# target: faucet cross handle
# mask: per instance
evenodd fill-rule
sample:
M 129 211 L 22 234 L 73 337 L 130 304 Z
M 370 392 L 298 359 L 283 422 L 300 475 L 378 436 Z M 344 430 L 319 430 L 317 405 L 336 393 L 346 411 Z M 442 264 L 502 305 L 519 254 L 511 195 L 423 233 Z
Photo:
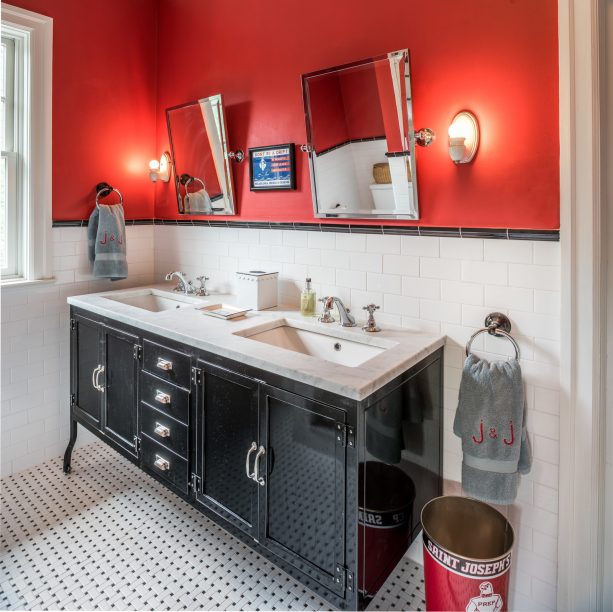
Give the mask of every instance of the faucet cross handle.
M 367 332 L 378 332 L 382 330 L 376 325 L 374 317 L 374 312 L 381 307 L 372 303 L 362 308 L 369 313 L 368 322 L 361 328 Z
M 200 282 L 200 287 L 196 290 L 196 294 L 199 296 L 208 296 L 209 294 L 206 287 L 206 282 L 211 279 L 206 275 L 202 275 L 195 278 Z
M 323 304 L 323 311 L 318 320 L 324 323 L 331 323 L 336 320 L 331 316 L 330 311 L 333 306 L 333 298 L 326 296 L 317 300 Z

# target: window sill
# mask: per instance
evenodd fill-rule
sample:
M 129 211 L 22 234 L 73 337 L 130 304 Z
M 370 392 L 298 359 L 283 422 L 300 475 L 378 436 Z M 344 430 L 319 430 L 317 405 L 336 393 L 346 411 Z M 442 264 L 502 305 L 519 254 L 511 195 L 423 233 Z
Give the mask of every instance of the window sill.
M 2 290 L 13 287 L 26 287 L 33 286 L 50 284 L 55 283 L 55 277 L 51 277 L 49 278 L 30 280 L 21 278 L 13 279 L 0 280 L 0 287 Z

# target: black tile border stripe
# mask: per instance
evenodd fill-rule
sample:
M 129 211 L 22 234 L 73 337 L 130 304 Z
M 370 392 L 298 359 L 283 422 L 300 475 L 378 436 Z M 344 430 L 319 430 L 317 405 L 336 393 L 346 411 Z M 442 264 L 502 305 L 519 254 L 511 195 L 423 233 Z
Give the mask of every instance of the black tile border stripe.
M 384 134 L 383 136 L 365 137 L 367 138 L 350 139 L 327 148 L 319 151 L 314 151 L 317 157 L 320 157 L 324 155 L 333 151 L 351 144 L 357 143 L 378 141 L 382 140 L 386 140 L 386 136 Z
M 194 219 L 167 220 L 161 219 L 136 219 L 126 221 L 126 226 L 149 225 L 192 226 L 261 229 L 329 232 L 380 235 L 423 236 L 463 238 L 471 238 L 517 240 L 550 241 L 556 242 L 560 240 L 560 230 L 498 229 L 500 228 L 456 228 L 386 225 L 333 224 L 298 222 L 208 220 Z M 62 221 L 53 221 L 52 226 L 56 228 L 67 227 L 86 227 L 89 220 L 64 220 Z

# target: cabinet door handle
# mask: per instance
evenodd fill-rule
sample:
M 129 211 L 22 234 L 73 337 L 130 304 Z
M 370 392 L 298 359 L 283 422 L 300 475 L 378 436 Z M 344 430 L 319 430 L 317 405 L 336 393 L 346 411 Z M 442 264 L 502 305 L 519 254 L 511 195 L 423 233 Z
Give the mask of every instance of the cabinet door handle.
M 99 387 L 97 386 L 96 379 L 97 376 L 101 367 L 99 364 L 92 372 L 92 384 L 95 389 L 99 391 Z
M 247 477 L 250 479 L 255 480 L 255 471 L 254 473 L 250 473 L 250 457 L 252 453 L 256 450 L 257 450 L 257 445 L 255 441 L 253 441 L 249 449 L 247 454 L 245 468 Z
M 154 433 L 159 436 L 163 438 L 171 436 L 170 435 L 170 429 L 167 427 L 163 425 L 156 421 L 155 426 Z
M 265 485 L 265 479 L 259 476 L 259 462 L 262 456 L 264 455 L 266 451 L 264 447 L 260 446 L 255 458 L 253 479 L 260 485 L 263 486 Z
M 105 389 L 104 386 L 100 385 L 99 380 L 100 375 L 105 371 L 105 367 L 103 366 L 99 366 L 96 373 L 95 380 L 95 386 L 98 391 L 102 393 L 104 393 Z
M 173 369 L 173 365 L 171 361 L 158 357 L 156 367 L 162 370 L 166 371 L 170 371 Z
M 162 404 L 170 404 L 171 400 L 171 399 L 170 395 L 159 390 L 156 390 L 155 401 L 156 401 Z
M 156 454 L 156 459 L 154 463 L 154 466 L 163 471 L 168 471 L 170 467 L 170 462 L 159 455 Z

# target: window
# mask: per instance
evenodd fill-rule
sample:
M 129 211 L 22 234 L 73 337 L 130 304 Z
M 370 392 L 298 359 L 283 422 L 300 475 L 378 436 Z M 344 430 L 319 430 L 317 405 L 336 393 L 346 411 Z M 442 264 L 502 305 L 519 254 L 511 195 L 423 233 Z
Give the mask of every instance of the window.
M 0 273 L 3 286 L 48 277 L 50 270 L 51 188 L 51 88 L 52 20 L 47 17 L 2 3 L 0 69 Z
M 17 62 L 22 62 L 24 57 L 17 57 L 15 52 L 16 42 L 14 38 L 2 35 L 1 46 L 1 56 L 2 62 L 0 78 L 2 115 L 0 127 L 1 156 L 0 167 L 0 265 L 2 278 L 20 277 L 23 245 L 21 243 L 21 222 L 24 212 L 19 208 L 20 199 L 17 195 L 18 188 L 17 181 L 18 167 L 22 171 L 23 159 L 19 154 L 18 140 L 19 114 L 15 92 L 16 87 L 15 76 L 21 72 L 16 66 Z

